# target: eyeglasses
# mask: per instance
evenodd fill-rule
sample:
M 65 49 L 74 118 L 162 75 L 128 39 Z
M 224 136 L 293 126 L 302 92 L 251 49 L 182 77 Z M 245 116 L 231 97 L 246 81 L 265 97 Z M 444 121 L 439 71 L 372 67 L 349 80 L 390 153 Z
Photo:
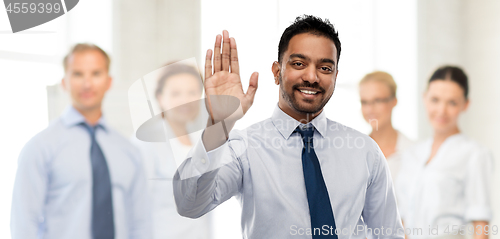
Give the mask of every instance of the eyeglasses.
M 361 105 L 364 106 L 368 106 L 373 105 L 377 106 L 381 105 L 390 101 L 395 97 L 391 96 L 390 97 L 382 98 L 377 98 L 371 101 L 367 101 L 361 100 Z

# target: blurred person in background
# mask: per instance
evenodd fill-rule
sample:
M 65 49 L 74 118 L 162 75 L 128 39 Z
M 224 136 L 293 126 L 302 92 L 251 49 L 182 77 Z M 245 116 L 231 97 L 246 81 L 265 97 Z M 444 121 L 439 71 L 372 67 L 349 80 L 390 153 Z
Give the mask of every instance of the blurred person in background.
M 397 100 L 396 96 L 397 86 L 393 78 L 389 73 L 380 71 L 375 71 L 364 76 L 359 84 L 359 89 L 362 113 L 364 118 L 372 127 L 372 131 L 369 135 L 379 146 L 388 162 L 389 167 L 393 180 L 397 177 L 401 162 L 401 152 L 410 146 L 413 142 L 398 130 L 394 129 L 392 122 L 392 111 L 397 104 Z
M 11 233 L 13 239 L 38 238 L 105 239 L 140 239 L 151 238 L 149 206 L 147 195 L 146 180 L 139 152 L 131 143 L 108 125 L 104 119 L 101 107 L 102 101 L 112 82 L 109 72 L 110 58 L 101 48 L 92 44 L 76 44 L 63 60 L 65 75 L 61 82 L 64 89 L 68 91 L 71 97 L 71 103 L 60 117 L 51 122 L 47 128 L 32 138 L 24 147 L 19 157 L 13 195 L 11 217 Z
M 204 101 L 200 100 L 203 92 L 203 85 L 200 74 L 196 67 L 181 63 L 174 63 L 163 67 L 157 81 L 155 96 L 162 113 L 159 117 L 152 118 L 153 122 L 147 122 L 154 127 L 147 132 L 165 134 L 166 142 L 146 142 L 135 136 L 131 138 L 132 142 L 140 148 L 146 163 L 149 190 L 152 198 L 153 224 L 153 239 L 207 239 L 212 238 L 212 215 L 208 214 L 197 220 L 180 216 L 177 212 L 173 195 L 172 180 L 177 168 L 182 162 L 200 134 L 197 130 L 203 129 L 208 117 L 202 110 Z M 155 135 L 145 135 L 141 132 L 137 133 L 143 137 L 162 138 Z
M 493 158 L 490 150 L 468 137 L 460 131 L 458 124 L 459 117 L 467 108 L 469 104 L 468 93 L 469 89 L 467 76 L 462 69 L 452 66 L 443 66 L 435 71 L 429 80 L 427 89 L 423 97 L 429 120 L 434 132 L 432 137 L 412 147 L 403 153 L 401 171 L 396 182 L 396 191 L 400 204 L 400 212 L 406 228 L 422 228 L 422 234 L 410 234 L 408 238 L 464 238 L 468 235 L 473 234 L 475 239 L 488 238 L 487 233 L 491 233 L 495 228 L 487 226 L 492 217 L 489 192 L 492 178 Z

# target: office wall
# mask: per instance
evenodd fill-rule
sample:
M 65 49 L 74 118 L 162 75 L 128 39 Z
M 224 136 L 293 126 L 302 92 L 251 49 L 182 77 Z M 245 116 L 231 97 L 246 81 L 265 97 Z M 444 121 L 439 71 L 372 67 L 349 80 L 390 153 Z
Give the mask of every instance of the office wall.
M 114 1 L 113 34 L 114 69 L 113 73 L 116 79 L 114 88 L 106 101 L 105 110 L 110 121 L 126 136 L 132 135 L 133 131 L 128 104 L 128 88 L 135 81 L 146 74 L 161 67 L 168 62 L 199 56 L 200 46 L 200 0 L 192 0 L 179 1 L 171 0 L 142 1 L 126 0 L 122 1 Z
M 491 224 L 498 225 L 500 216 L 500 190 L 497 190 L 500 180 L 500 105 L 500 94 L 498 94 L 500 87 L 500 44 L 500 1 L 488 0 L 468 0 L 463 4 L 464 11 L 463 15 L 465 19 L 463 25 L 466 31 L 463 37 L 463 45 L 461 50 L 465 52 L 464 59 L 467 72 L 469 76 L 471 89 L 470 94 L 471 102 L 467 113 L 464 117 L 462 127 L 465 133 L 476 139 L 491 149 L 496 160 L 495 174 L 492 190 L 492 200 L 495 218 Z M 499 234 L 492 238 L 500 238 Z

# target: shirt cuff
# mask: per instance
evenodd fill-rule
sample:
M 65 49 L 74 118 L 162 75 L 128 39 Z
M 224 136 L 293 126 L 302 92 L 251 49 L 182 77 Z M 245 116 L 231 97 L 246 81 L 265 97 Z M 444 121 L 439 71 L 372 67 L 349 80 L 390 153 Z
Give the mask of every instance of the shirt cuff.
M 227 141 L 223 144 L 217 148 L 207 152 L 202 140 L 205 129 L 194 146 L 189 152 L 187 158 L 188 163 L 183 167 L 180 173 L 180 179 L 182 180 L 193 177 L 199 177 L 205 173 L 215 170 L 219 168 L 232 161 L 232 152 Z M 209 127 L 220 127 L 220 130 L 223 130 L 221 122 Z
M 468 221 L 491 221 L 492 217 L 492 213 L 490 208 L 486 206 L 472 206 L 468 207 L 465 213 L 465 219 Z

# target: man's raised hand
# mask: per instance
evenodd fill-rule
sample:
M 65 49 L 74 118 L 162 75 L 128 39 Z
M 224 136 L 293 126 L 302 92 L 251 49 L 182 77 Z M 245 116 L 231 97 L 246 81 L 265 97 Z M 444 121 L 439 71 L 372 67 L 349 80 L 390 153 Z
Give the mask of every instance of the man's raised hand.
M 235 120 L 239 119 L 246 113 L 253 103 L 254 98 L 258 85 L 258 74 L 256 71 L 251 75 L 248 90 L 244 93 L 239 73 L 239 66 L 236 42 L 234 38 L 229 38 L 229 34 L 225 29 L 222 36 L 217 34 L 213 54 L 213 66 L 212 63 L 212 50 L 207 50 L 205 65 L 205 79 L 204 84 L 207 102 L 207 109 L 213 122 L 218 122 L 225 119 L 232 113 L 230 109 L 233 108 L 235 103 L 240 103 L 242 110 L 242 114 L 235 116 Z M 235 97 L 240 102 L 235 102 Z M 221 42 L 222 44 L 222 53 L 221 50 Z

